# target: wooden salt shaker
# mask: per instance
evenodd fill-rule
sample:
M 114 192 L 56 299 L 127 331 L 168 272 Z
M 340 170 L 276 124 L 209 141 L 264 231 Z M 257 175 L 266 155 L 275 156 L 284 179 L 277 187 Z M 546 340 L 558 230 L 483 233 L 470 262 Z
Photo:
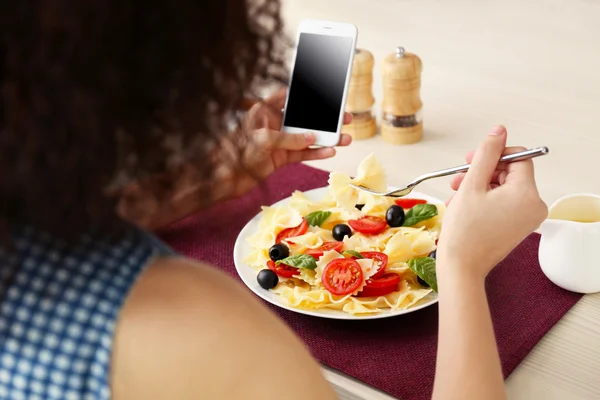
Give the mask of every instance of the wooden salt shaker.
M 353 117 L 353 122 L 343 127 L 343 132 L 351 135 L 355 140 L 366 139 L 374 136 L 377 130 L 376 121 L 372 113 L 372 107 L 375 101 L 372 92 L 373 71 L 374 59 L 373 55 L 369 52 L 363 49 L 356 49 L 353 64 L 346 104 L 346 111 L 352 113 Z
M 382 138 L 387 142 L 401 145 L 419 142 L 422 138 L 423 131 L 422 114 L 422 103 L 420 94 L 422 63 L 419 57 L 414 54 L 406 52 L 403 47 L 397 47 L 396 52 L 387 56 L 382 67 L 384 95 L 382 105 L 382 117 L 381 130 Z

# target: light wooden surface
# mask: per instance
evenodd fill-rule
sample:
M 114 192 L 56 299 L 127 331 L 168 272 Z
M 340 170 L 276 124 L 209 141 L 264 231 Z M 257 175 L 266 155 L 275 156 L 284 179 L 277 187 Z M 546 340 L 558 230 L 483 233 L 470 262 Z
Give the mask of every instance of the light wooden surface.
M 500 2 L 459 0 L 448 2 L 432 0 L 284 0 L 284 15 L 291 32 L 304 17 L 352 22 L 359 27 L 358 47 L 371 51 L 375 57 L 374 92 L 378 116 L 382 93 L 380 66 L 385 56 L 399 46 L 418 55 L 423 63 L 421 95 L 424 105 L 424 134 L 422 142 L 400 147 L 383 142 L 380 136 L 356 142 L 353 146 L 340 150 L 335 159 L 311 164 L 324 169 L 354 173 L 359 160 L 372 152 L 383 162 L 388 172 L 390 184 L 398 186 L 408 182 L 418 174 L 463 163 L 463 154 L 475 148 L 492 125 L 504 123 L 509 133 L 509 144 L 530 147 L 544 145 L 550 147 L 550 155 L 536 160 L 536 174 L 542 197 L 550 204 L 563 195 L 581 192 L 600 193 L 600 132 L 598 128 L 600 113 L 600 0 L 505 0 Z M 585 296 L 546 336 L 506 382 L 511 399 L 600 399 L 600 294 Z M 352 380 L 327 371 L 327 378 L 358 398 L 381 399 L 385 397 Z M 451 194 L 445 179 L 423 183 L 419 190 L 445 199 Z

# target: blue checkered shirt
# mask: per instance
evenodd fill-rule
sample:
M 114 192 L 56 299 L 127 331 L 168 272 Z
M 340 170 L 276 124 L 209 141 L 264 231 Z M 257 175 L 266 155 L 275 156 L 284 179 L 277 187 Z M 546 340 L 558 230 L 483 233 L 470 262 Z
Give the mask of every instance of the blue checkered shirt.
M 116 320 L 124 301 L 139 275 L 154 256 L 168 250 L 152 237 L 134 229 L 118 241 L 111 242 L 89 235 L 82 238 L 77 244 L 69 245 L 32 229 L 24 229 L 16 235 L 15 245 L 11 249 L 0 250 L 0 386 L 0 399 L 23 400 L 59 399 L 64 400 L 111 399 L 109 380 L 110 358 Z

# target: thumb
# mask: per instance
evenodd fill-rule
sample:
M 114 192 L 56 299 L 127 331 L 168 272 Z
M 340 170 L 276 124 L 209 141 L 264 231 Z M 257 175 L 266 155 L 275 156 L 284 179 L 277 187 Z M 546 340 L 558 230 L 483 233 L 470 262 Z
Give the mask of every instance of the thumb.
M 486 190 L 492 178 L 492 176 L 497 167 L 500 158 L 505 150 L 506 144 L 506 130 L 504 126 L 495 126 L 491 131 L 476 151 L 469 170 L 467 172 L 463 184 L 464 185 L 477 190 Z
M 275 93 L 267 98 L 265 101 L 266 104 L 274 108 L 279 112 L 285 105 L 285 103 L 287 92 L 287 88 L 284 88 L 279 90 Z

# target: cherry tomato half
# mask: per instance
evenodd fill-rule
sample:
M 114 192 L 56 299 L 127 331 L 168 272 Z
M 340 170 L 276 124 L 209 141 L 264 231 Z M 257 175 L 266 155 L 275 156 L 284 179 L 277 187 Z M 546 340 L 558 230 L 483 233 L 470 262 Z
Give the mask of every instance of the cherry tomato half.
M 293 267 L 283 264 L 276 265 L 275 261 L 269 260 L 267 263 L 267 267 L 271 270 L 275 272 L 279 277 L 286 278 L 290 278 L 298 274 L 298 269 L 294 267 Z
M 373 297 L 384 296 L 395 291 L 400 281 L 400 275 L 393 273 L 388 273 L 377 279 L 371 279 L 367 280 L 367 284 L 357 295 L 357 297 Z
M 301 224 L 296 227 L 292 228 L 288 228 L 283 230 L 277 235 L 276 239 L 276 243 L 280 243 L 285 240 L 295 237 L 303 235 L 307 231 L 308 227 L 308 223 L 305 218 L 303 218 Z
M 322 277 L 322 282 L 326 290 L 335 295 L 343 296 L 355 292 L 363 284 L 364 276 L 361 267 L 356 260 L 343 258 L 335 259 L 328 263 L 323 270 Z
M 400 198 L 395 200 L 395 204 L 401 207 L 406 210 L 409 209 L 418 204 L 423 204 L 427 203 L 427 201 L 423 199 L 409 198 Z
M 344 244 L 343 242 L 325 242 L 324 244 L 319 247 L 315 249 L 307 249 L 304 253 L 310 255 L 318 259 L 327 251 L 330 251 L 335 250 L 333 251 L 341 252 L 342 249 Z
M 373 275 L 372 275 L 370 279 L 374 279 L 379 278 L 385 274 L 385 269 L 388 263 L 388 257 L 385 253 L 379 252 L 361 252 L 361 254 L 364 258 L 371 259 L 377 264 L 379 264 L 379 268 L 377 272 Z
M 386 229 L 387 225 L 386 221 L 380 218 L 373 216 L 364 216 L 359 219 L 355 220 L 349 220 L 348 223 L 353 229 L 361 233 L 368 234 L 378 234 L 382 232 Z

